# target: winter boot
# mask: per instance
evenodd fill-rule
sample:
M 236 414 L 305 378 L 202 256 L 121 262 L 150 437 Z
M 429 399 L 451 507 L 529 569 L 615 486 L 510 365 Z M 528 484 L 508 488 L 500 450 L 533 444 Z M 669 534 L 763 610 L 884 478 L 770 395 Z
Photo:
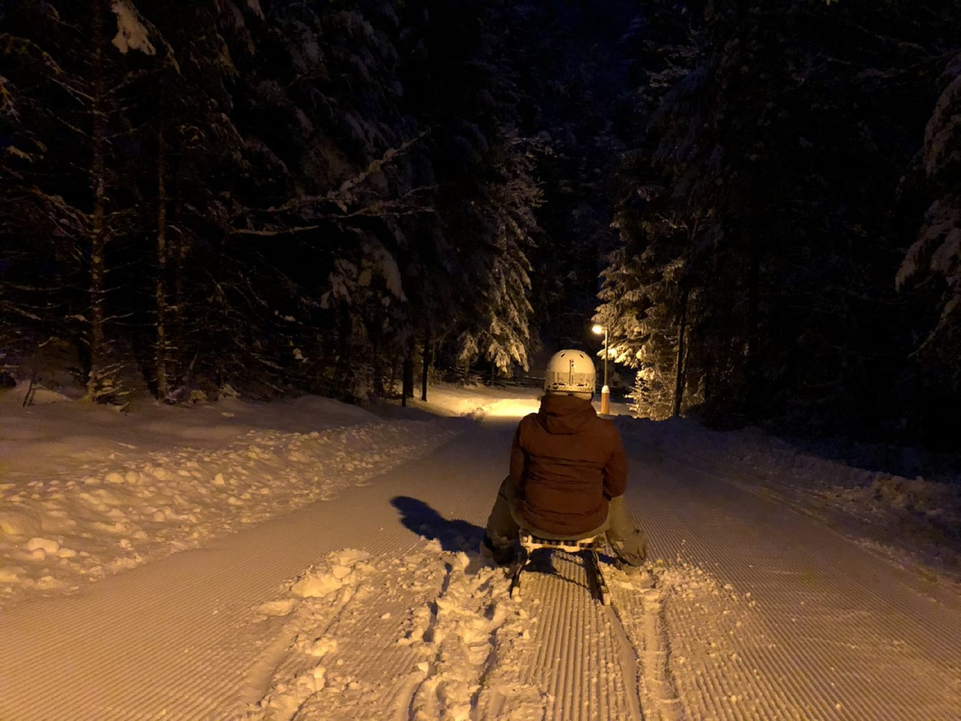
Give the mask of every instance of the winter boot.
M 485 534 L 480 551 L 482 557 L 489 558 L 495 564 L 499 566 L 508 566 L 515 560 L 515 550 L 513 546 L 506 548 L 495 545 L 490 538 Z
M 654 586 L 654 578 L 647 563 L 634 564 L 620 557 L 615 557 L 614 566 L 624 573 L 632 585 L 638 588 L 650 588 Z

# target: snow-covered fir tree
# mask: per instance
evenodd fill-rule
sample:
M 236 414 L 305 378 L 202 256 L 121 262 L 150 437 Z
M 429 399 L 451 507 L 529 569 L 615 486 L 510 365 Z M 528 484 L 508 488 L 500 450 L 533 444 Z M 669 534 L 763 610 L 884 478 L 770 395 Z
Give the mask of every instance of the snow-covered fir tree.
M 22 169 L 14 193 L 26 193 L 56 228 L 50 241 L 58 248 L 49 256 L 66 291 L 64 314 L 56 319 L 59 333 L 77 344 L 88 399 L 109 402 L 123 396 L 118 377 L 126 353 L 110 326 L 126 314 L 122 304 L 115 302 L 117 278 L 109 275 L 117 258 L 118 241 L 131 227 L 136 194 L 118 180 L 124 174 L 124 145 L 137 122 L 129 106 L 127 92 L 146 70 L 156 50 L 135 6 L 126 0 L 111 3 L 93 0 L 81 6 L 70 3 L 23 3 L 4 16 L 7 77 L 12 86 L 30 90 L 23 107 L 29 109 L 35 148 L 43 152 L 21 155 Z M 23 217 L 22 221 L 44 223 L 39 215 Z M 14 234 L 34 231 L 29 225 L 11 230 Z
M 868 389 L 891 383 L 903 370 L 908 351 L 905 301 L 897 299 L 885 274 L 899 240 L 892 202 L 895 180 L 908 162 L 917 106 L 931 90 L 933 64 L 919 37 L 942 43 L 948 26 L 929 21 L 943 11 L 933 2 L 917 21 L 905 25 L 901 8 L 812 7 L 800 2 L 777 7 L 749 2 L 716 4 L 693 23 L 695 44 L 677 43 L 659 59 L 643 57 L 638 65 L 666 72 L 667 92 L 651 93 L 660 84 L 640 72 L 639 107 L 653 107 L 645 143 L 625 167 L 628 189 L 619 221 L 627 253 L 615 256 L 602 301 L 619 301 L 617 287 L 638 287 L 642 300 L 632 314 L 636 336 L 653 344 L 652 388 L 692 391 L 691 403 L 707 416 L 739 422 L 749 419 L 816 433 L 832 428 L 879 428 L 879 419 L 904 410 L 881 405 Z M 915 84 L 917 102 L 904 103 L 899 78 L 911 64 L 924 68 L 925 83 Z M 864 44 L 841 43 L 835 30 L 864 28 Z M 880 304 L 891 332 L 871 333 Z M 868 38 L 881 38 L 892 51 L 882 53 Z M 623 223 L 626 213 L 640 219 Z M 622 274 L 638 274 L 626 283 Z
M 939 358 L 939 362 L 949 366 L 957 383 L 961 383 L 961 239 L 961 53 L 952 58 L 943 76 L 944 89 L 937 101 L 925 132 L 923 154 L 923 170 L 935 198 L 925 213 L 924 224 L 918 237 L 908 250 L 897 276 L 897 284 L 902 287 L 911 282 L 923 282 L 932 278 L 940 278 L 943 282 L 943 291 L 937 305 L 938 316 L 934 327 L 924 339 L 920 349 L 925 353 L 929 352 Z

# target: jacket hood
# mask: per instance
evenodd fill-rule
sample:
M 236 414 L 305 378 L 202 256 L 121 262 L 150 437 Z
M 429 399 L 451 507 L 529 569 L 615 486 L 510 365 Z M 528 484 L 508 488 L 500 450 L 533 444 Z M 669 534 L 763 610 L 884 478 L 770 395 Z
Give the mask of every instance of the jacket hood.
M 553 435 L 572 435 L 578 432 L 582 427 L 596 416 L 596 412 L 589 400 L 567 395 L 559 395 L 549 393 L 542 398 L 540 408 L 537 415 L 537 419 L 547 432 Z

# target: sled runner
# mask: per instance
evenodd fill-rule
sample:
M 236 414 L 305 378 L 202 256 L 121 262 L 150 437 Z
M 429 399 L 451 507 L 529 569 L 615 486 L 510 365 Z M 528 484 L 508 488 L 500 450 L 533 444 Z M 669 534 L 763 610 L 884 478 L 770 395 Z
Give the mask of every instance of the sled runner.
M 600 567 L 599 552 L 607 546 L 605 533 L 578 539 L 556 539 L 540 537 L 522 529 L 519 535 L 520 549 L 511 571 L 511 580 L 509 594 L 513 598 L 514 591 L 519 588 L 521 574 L 528 564 L 534 551 L 543 550 L 558 550 L 582 556 L 589 583 L 596 592 L 598 599 L 604 607 L 611 604 L 610 591 Z

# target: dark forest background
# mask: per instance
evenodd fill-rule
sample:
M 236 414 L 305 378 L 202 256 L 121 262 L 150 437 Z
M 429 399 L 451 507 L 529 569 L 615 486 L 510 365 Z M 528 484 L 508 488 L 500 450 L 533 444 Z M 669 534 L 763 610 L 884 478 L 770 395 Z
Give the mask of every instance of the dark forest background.
M 961 11 L 955 0 L 637 0 L 510 2 L 502 0 L 207 0 L 1 0 L 0 10 L 0 379 L 53 383 L 57 372 L 83 388 L 88 400 L 119 404 L 132 391 L 146 389 L 167 403 L 237 393 L 261 398 L 307 391 L 359 402 L 388 392 L 401 380 L 410 394 L 420 372 L 509 376 L 529 367 L 533 356 L 565 346 L 599 348 L 588 329 L 592 320 L 610 328 L 612 360 L 638 374 L 631 396 L 642 414 L 659 419 L 683 413 L 725 428 L 753 424 L 784 432 L 957 447 L 961 422 Z

